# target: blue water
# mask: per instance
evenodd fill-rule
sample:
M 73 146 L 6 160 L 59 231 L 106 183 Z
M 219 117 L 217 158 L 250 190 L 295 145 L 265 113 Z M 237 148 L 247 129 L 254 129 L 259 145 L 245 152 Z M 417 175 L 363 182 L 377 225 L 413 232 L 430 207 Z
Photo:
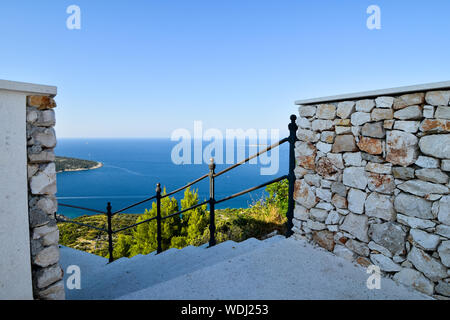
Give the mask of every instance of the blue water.
M 154 195 L 156 184 L 160 183 L 169 192 L 199 177 L 208 172 L 208 164 L 176 165 L 172 163 L 171 156 L 172 147 L 178 144 L 167 139 L 58 139 L 58 145 L 55 151 L 56 155 L 98 161 L 104 164 L 102 168 L 94 170 L 74 172 L 65 172 L 57 174 L 58 200 L 62 203 L 91 208 L 104 211 L 108 202 L 112 203 L 113 211 L 120 209 Z M 280 147 L 280 163 L 278 173 L 270 176 L 260 174 L 261 164 L 247 164 L 230 171 L 216 179 L 216 200 L 286 174 L 288 170 L 288 143 Z M 262 189 L 220 204 L 217 208 L 244 208 L 259 200 L 265 194 Z M 209 181 L 206 179 L 194 186 L 198 190 L 200 201 L 209 199 Z M 76 209 L 59 206 L 58 213 L 72 218 L 90 213 Z M 127 213 L 143 213 L 145 209 L 151 207 L 151 202 L 130 209 Z M 216 173 L 231 165 L 217 165 Z M 181 199 L 183 194 L 179 193 L 176 198 Z M 247 147 L 247 156 L 249 152 Z

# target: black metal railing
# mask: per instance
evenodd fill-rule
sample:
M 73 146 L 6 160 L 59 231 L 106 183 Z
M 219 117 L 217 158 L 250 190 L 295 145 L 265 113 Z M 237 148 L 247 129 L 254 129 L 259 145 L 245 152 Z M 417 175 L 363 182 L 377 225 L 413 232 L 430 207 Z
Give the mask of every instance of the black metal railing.
M 62 219 L 55 214 L 55 218 L 57 222 L 75 224 L 107 233 L 108 237 L 108 242 L 109 262 L 114 262 L 113 249 L 113 235 L 137 226 L 146 223 L 156 220 L 157 224 L 157 254 L 162 253 L 162 232 L 161 228 L 163 219 L 164 220 L 205 205 L 209 205 L 210 217 L 209 228 L 210 232 L 209 247 L 216 245 L 215 232 L 216 232 L 215 219 L 215 205 L 219 204 L 267 186 L 288 178 L 289 185 L 288 192 L 287 229 L 286 238 L 292 235 L 294 203 L 294 192 L 295 176 L 294 172 L 295 166 L 295 142 L 298 141 L 296 134 L 298 128 L 295 115 L 291 115 L 290 120 L 289 129 L 290 135 L 265 149 L 215 174 L 216 165 L 213 158 L 209 166 L 209 172 L 195 180 L 169 193 L 162 195 L 160 182 L 157 185 L 155 195 L 126 207 L 113 212 L 110 201 L 107 204 L 105 212 L 98 210 L 65 204 L 59 204 L 59 206 L 73 208 L 107 215 L 107 229 L 101 228 L 71 220 Z M 257 186 L 242 191 L 218 200 L 215 199 L 215 179 L 227 172 L 287 142 L 290 144 L 289 151 L 289 170 L 288 174 L 269 181 Z M 205 179 L 209 177 L 210 193 L 209 199 L 203 202 L 169 215 L 161 217 L 161 199 L 171 196 Z M 156 199 L 157 216 L 141 221 L 129 226 L 114 230 L 112 224 L 112 217 L 117 214 L 125 211 L 142 204 Z

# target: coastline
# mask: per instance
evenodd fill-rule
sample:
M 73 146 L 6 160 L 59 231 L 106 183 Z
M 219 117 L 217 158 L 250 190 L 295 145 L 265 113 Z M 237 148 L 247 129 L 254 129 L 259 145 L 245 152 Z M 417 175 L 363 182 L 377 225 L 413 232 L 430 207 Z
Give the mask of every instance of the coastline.
M 102 167 L 103 167 L 103 163 L 99 162 L 96 162 L 98 163 L 94 166 L 87 168 L 68 169 L 62 170 L 60 170 L 55 173 L 71 172 L 86 171 L 98 169 Z

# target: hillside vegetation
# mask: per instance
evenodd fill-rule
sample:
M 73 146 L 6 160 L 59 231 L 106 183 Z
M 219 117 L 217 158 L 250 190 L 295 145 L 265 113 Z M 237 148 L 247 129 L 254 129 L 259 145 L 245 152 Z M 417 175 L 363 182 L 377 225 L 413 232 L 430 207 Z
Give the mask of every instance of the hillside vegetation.
M 216 209 L 216 238 L 218 243 L 230 240 L 240 242 L 252 237 L 263 239 L 269 234 L 275 231 L 279 234 L 285 234 L 287 199 L 287 181 L 281 181 L 266 188 L 270 195 L 245 209 Z M 198 246 L 209 242 L 209 212 L 206 205 L 179 215 L 163 220 L 162 225 L 163 251 L 172 248 L 182 248 L 190 245 Z M 156 233 L 156 221 L 154 220 L 113 235 L 114 251 L 114 258 L 131 257 L 140 254 L 147 254 L 157 249 Z M 60 244 L 66 246 L 81 250 L 108 258 L 108 239 L 106 233 L 73 224 L 60 224 Z M 169 197 L 162 199 L 161 204 L 162 216 L 166 216 L 199 203 L 198 193 L 187 188 L 180 203 L 174 198 Z M 156 216 L 156 206 L 154 202 L 151 208 L 143 214 L 118 214 L 112 218 L 113 231 Z M 81 216 L 73 220 L 107 229 L 106 215 Z
M 74 158 L 62 157 L 57 156 L 55 159 L 56 172 L 75 171 L 89 170 L 99 168 L 103 165 L 99 162 Z

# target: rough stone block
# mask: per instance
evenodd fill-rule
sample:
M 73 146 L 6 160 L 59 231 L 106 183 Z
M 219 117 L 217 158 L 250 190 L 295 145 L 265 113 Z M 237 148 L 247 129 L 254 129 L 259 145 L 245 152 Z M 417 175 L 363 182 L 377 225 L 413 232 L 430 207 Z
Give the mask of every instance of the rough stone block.
M 387 133 L 386 142 L 386 160 L 390 162 L 395 165 L 401 165 L 405 167 L 410 165 L 414 163 L 417 159 L 418 155 L 418 150 L 417 146 L 419 140 L 415 135 L 401 131 L 394 130 Z
M 335 139 L 334 143 L 332 147 L 332 152 L 334 153 L 349 152 L 353 152 L 358 150 L 358 149 L 355 143 L 355 139 L 353 135 L 337 135 Z
M 31 107 L 35 107 L 40 110 L 42 110 L 51 109 L 56 107 L 56 104 L 53 98 L 46 96 L 28 96 L 27 99 L 27 106 Z
M 382 143 L 380 139 L 371 138 L 367 137 L 361 137 L 359 142 L 357 144 L 360 150 L 368 153 L 373 155 L 377 155 L 382 154 L 383 150 L 382 145 Z

